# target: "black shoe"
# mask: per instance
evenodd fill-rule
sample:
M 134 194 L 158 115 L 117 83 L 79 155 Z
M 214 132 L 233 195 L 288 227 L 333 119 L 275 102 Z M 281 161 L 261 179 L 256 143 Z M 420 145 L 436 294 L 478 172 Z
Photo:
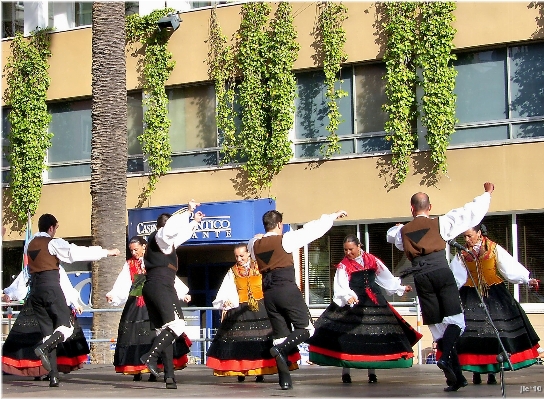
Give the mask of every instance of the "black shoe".
M 496 378 L 494 374 L 488 374 L 487 384 L 492 385 L 498 384 L 497 383 L 497 382 Z
M 177 389 L 177 385 L 175 379 L 173 378 L 165 378 L 166 388 L 167 389 Z
M 464 379 L 456 382 L 452 385 L 445 388 L 444 389 L 445 392 L 451 392 L 456 391 L 459 389 L 468 385 L 468 381 L 464 378 L 462 378 Z
M 375 374 L 370 374 L 368 377 L 368 383 L 376 383 L 378 382 L 377 377 Z
M 142 380 L 142 376 L 139 372 L 138 374 L 134 374 L 133 379 L 133 381 L 140 381 Z
M 59 387 L 59 378 L 55 376 L 51 376 L 50 379 L 49 383 L 49 387 Z
M 264 382 L 264 376 L 262 375 L 257 375 L 255 378 L 255 382 Z
M 40 359 L 44 368 L 48 371 L 51 371 L 51 366 L 48 354 L 48 352 L 46 349 L 42 349 L 39 345 L 37 348 L 35 348 L 34 352 Z
M 350 374 L 342 374 L 342 382 L 345 383 L 352 383 L 351 377 Z
M 42 377 L 40 376 L 36 376 L 38 377 L 34 377 L 34 381 L 42 381 Z
M 148 377 L 148 382 L 157 382 L 157 378 L 154 374 L 150 374 L 149 379 Z
M 472 378 L 473 384 L 481 384 L 481 382 L 482 382 L 480 373 L 473 373 L 473 380 Z
M 454 383 L 458 380 L 453 370 L 449 364 L 441 359 L 437 361 L 437 366 L 443 371 L 445 376 L 447 380 L 449 380 Z
M 237 377 L 238 381 L 239 382 L 244 382 L 245 380 L 245 376 L 239 376 Z

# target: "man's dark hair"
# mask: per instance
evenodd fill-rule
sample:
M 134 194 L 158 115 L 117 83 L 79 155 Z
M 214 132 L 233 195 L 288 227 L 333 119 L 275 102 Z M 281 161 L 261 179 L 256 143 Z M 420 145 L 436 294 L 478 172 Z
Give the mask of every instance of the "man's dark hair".
M 420 192 L 415 194 L 411 197 L 411 205 L 415 211 L 420 212 L 418 211 L 423 211 L 428 210 L 428 209 L 430 205 L 430 201 L 428 195 L 425 193 Z
M 237 243 L 239 244 L 235 244 L 234 249 L 235 250 L 241 248 L 245 248 L 247 252 L 248 249 L 247 244 L 248 243 Z
M 165 226 L 166 222 L 172 215 L 169 213 L 161 213 L 157 219 L 156 226 L 157 230 Z
M 41 215 L 38 221 L 38 228 L 40 232 L 46 232 L 48 231 L 50 227 L 55 226 L 59 223 L 58 222 L 56 218 L 51 214 L 44 214 L 42 215 Z
M 276 227 L 278 223 L 282 222 L 282 214 L 279 212 L 275 210 L 270 210 L 265 213 L 262 218 L 263 224 L 263 226 L 266 232 L 272 231 Z

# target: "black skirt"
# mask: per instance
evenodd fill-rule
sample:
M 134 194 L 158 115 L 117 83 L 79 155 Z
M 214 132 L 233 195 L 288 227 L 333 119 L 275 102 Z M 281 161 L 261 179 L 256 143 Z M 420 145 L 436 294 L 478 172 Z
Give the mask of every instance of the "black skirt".
M 522 308 L 508 290 L 505 284 L 490 285 L 487 295 L 484 300 L 494 324 L 498 331 L 506 351 L 511 354 L 510 359 L 514 369 L 526 367 L 536 363 L 538 343 L 539 338 Z M 457 350 L 460 362 L 464 370 L 484 373 L 500 371 L 500 366 L 496 359 L 496 355 L 501 352 L 499 342 L 483 308 L 475 287 L 463 286 L 460 290 L 461 299 L 465 310 L 466 329 L 457 342 Z M 510 369 L 509 363 L 504 363 L 505 369 Z
M 239 307 L 227 311 L 223 320 L 207 352 L 207 361 L 206 365 L 214 370 L 215 375 L 260 375 L 277 373 L 276 362 L 269 352 L 273 344 L 273 336 L 272 327 L 267 315 L 263 300 L 258 300 L 258 311 L 251 311 L 246 303 L 242 303 Z M 288 356 L 293 365 L 292 369 L 297 368 L 296 362 L 300 359 L 300 355 L 296 349 Z
M 43 366 L 40 359 L 35 355 L 34 350 L 38 345 L 42 343 L 43 337 L 39 326 L 31 305 L 28 300 L 24 305 L 7 337 L 2 349 L 2 369 L 5 373 L 26 376 L 41 376 L 49 374 Z M 65 342 L 61 343 L 57 346 L 57 362 L 59 372 L 66 373 L 82 368 L 83 364 L 87 362 L 90 350 L 82 329 L 78 322 L 76 317 L 72 315 L 72 323 L 74 326 L 74 333 Z
M 136 374 L 148 371 L 146 366 L 140 362 L 140 357 L 150 350 L 153 340 L 156 336 L 156 332 L 151 326 L 146 305 L 141 306 L 136 296 L 129 296 L 122 313 L 118 330 L 117 342 L 114 355 L 114 364 L 116 372 L 127 374 Z M 179 369 L 186 367 L 188 360 L 187 355 L 190 351 L 191 342 L 184 333 L 174 341 L 174 368 Z
M 362 368 L 394 368 L 411 367 L 413 359 L 413 351 L 412 346 L 421 338 L 421 334 L 414 330 L 389 304 L 374 283 L 374 270 L 365 270 L 351 274 L 350 286 L 357 294 L 360 303 L 353 306 L 338 306 L 335 302 L 331 303 L 315 323 L 315 332 L 309 340 L 310 361 L 317 364 L 343 367 Z M 373 299 L 367 294 L 366 287 L 371 287 Z

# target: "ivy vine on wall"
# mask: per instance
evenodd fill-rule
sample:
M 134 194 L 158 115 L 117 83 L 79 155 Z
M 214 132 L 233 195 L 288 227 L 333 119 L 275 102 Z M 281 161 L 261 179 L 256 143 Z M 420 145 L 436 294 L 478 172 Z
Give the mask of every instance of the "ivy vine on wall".
M 396 179 L 398 183 L 402 183 L 408 175 L 410 155 L 414 149 L 417 142 L 417 134 L 412 124 L 416 117 L 416 72 L 413 60 L 414 44 L 417 40 L 416 23 L 416 16 L 417 2 L 385 2 L 384 6 L 386 17 L 385 31 L 388 39 L 384 59 L 386 66 L 386 84 L 385 91 L 389 102 L 383 106 L 384 111 L 388 113 L 389 117 L 385 124 L 385 130 L 388 134 L 385 139 L 391 141 L 392 163 L 397 170 Z
M 145 16 L 134 14 L 126 17 L 126 32 L 127 42 L 132 43 L 139 42 L 143 44 L 145 53 L 143 71 L 143 104 L 145 108 L 144 118 L 144 132 L 138 138 L 142 146 L 142 150 L 147 161 L 150 172 L 147 185 L 141 195 L 138 206 L 142 206 L 144 202 L 154 190 L 159 178 L 170 170 L 171 158 L 171 147 L 169 139 L 169 130 L 171 123 L 168 117 L 168 98 L 165 91 L 165 84 L 176 64 L 172 59 L 172 54 L 167 50 L 167 45 L 170 34 L 166 29 L 158 30 L 157 25 L 158 20 L 169 13 L 175 13 L 174 9 L 167 8 L 160 10 L 156 10 Z
M 424 2 L 420 4 L 420 16 L 419 39 L 416 52 L 417 60 L 417 65 L 422 71 L 422 85 L 424 92 L 422 99 L 422 122 L 427 127 L 426 139 L 431 151 L 431 158 L 434 174 L 447 173 L 447 163 L 446 150 L 450 140 L 450 135 L 454 133 L 457 120 L 455 116 L 455 107 L 456 97 L 454 92 L 456 72 L 451 62 L 457 58 L 452 52 L 453 42 L 456 31 L 452 26 L 454 19 L 453 12 L 456 7 L 455 2 L 436 2 Z
M 222 139 L 221 154 L 221 164 L 227 164 L 236 160 L 237 150 L 234 104 L 235 96 L 235 70 L 236 66 L 234 50 L 232 46 L 227 43 L 227 38 L 222 32 L 217 16 L 216 8 L 214 7 L 211 12 L 208 61 L 209 67 L 208 71 L 210 78 L 214 80 L 214 84 L 216 97 L 216 123 Z
M 347 91 L 340 89 L 336 89 L 335 86 L 338 81 L 343 82 L 339 77 L 341 69 L 341 64 L 347 61 L 347 55 L 344 50 L 344 46 L 346 39 L 346 33 L 342 26 L 347 16 L 347 8 L 341 3 L 331 2 L 325 1 L 320 4 L 321 8 L 318 21 L 323 48 L 323 66 L 325 77 L 327 103 L 329 109 L 328 113 L 329 121 L 327 128 L 329 132 L 327 143 L 321 147 L 321 152 L 327 157 L 339 152 L 340 148 L 338 135 L 336 133 L 341 122 L 341 115 L 339 111 L 337 100 L 348 95 Z
M 455 119 L 455 98 L 454 89 L 456 72 L 451 63 L 456 57 L 452 53 L 455 30 L 452 26 L 455 3 L 451 2 L 385 2 L 387 44 L 384 59 L 387 68 L 386 79 L 386 92 L 389 102 L 382 107 L 390 116 L 384 127 L 388 134 L 387 139 L 392 141 L 393 165 L 397 170 L 396 181 L 401 184 L 408 174 L 410 155 L 417 145 L 417 134 L 414 124 L 418 115 L 418 105 L 416 95 L 416 86 L 420 84 L 424 93 L 421 100 L 421 121 L 428 130 L 425 137 L 429 145 L 434 174 L 447 173 L 446 149 L 449 143 L 449 137 L 454 131 Z M 417 78 L 419 69 L 421 78 Z
M 271 10 L 271 5 L 262 1 L 242 4 L 241 10 L 242 18 L 237 36 L 238 42 L 237 51 L 227 45 L 227 40 L 221 32 L 215 12 L 212 12 L 210 32 L 209 72 L 215 83 L 217 102 L 217 122 L 223 136 L 222 149 L 222 163 L 245 161 L 240 167 L 245 171 L 252 190 L 259 190 L 270 186 L 273 178 L 288 162 L 292 156 L 291 143 L 288 135 L 294 120 L 294 101 L 296 90 L 296 81 L 292 70 L 299 48 L 293 23 L 292 8 L 288 2 L 279 2 L 273 20 L 268 21 Z M 237 69 L 240 73 L 239 94 L 237 99 L 241 112 L 241 131 L 236 132 L 234 121 L 234 73 Z
M 48 59 L 51 55 L 50 48 L 50 34 L 53 29 L 48 28 L 35 30 L 27 40 L 18 32 L 10 45 L 11 51 L 4 69 L 6 76 L 7 87 L 4 92 L 4 100 L 7 106 L 11 107 L 8 116 L 11 127 L 8 137 L 9 141 L 8 159 L 10 164 L 10 209 L 13 215 L 16 228 L 22 230 L 29 214 L 34 215 L 39 204 L 43 182 L 43 172 L 46 168 L 45 159 L 53 134 L 47 131 L 52 117 L 48 111 L 46 102 L 48 89 L 50 84 Z

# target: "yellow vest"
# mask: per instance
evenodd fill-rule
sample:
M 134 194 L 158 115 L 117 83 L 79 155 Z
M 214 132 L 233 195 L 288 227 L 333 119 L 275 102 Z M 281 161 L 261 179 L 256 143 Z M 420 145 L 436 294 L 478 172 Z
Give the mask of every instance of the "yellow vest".
M 497 244 L 488 239 L 485 239 L 485 253 L 481 251 L 477 262 L 468 257 L 463 258 L 470 274 L 467 279 L 465 286 L 474 287 L 473 279 L 481 294 L 485 296 L 487 295 L 487 288 L 492 285 L 501 284 L 503 280 L 498 273 L 496 265 L 496 246 Z

